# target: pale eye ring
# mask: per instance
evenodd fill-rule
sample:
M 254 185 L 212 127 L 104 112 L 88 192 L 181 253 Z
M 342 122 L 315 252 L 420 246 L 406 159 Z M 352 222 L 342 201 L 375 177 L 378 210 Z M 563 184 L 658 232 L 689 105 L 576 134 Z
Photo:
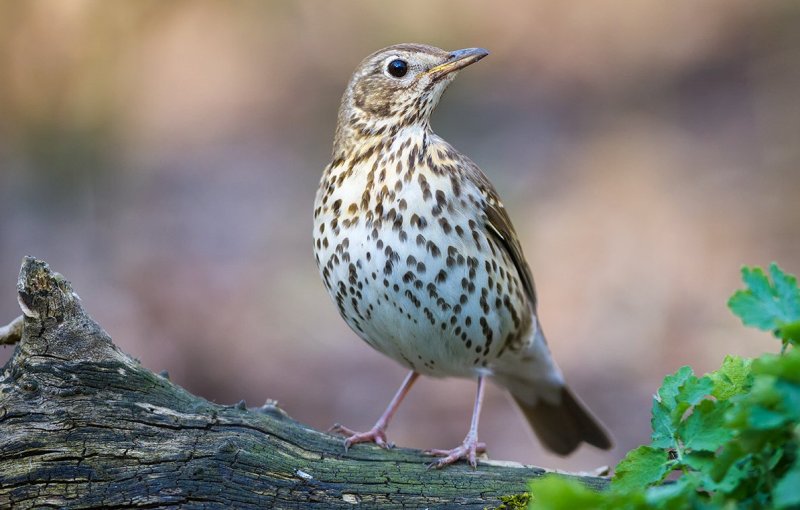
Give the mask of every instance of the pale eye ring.
M 397 58 L 399 59 L 394 59 L 388 63 L 387 68 L 387 72 L 392 76 L 396 78 L 401 78 L 407 74 L 408 70 L 408 64 L 405 60 Z

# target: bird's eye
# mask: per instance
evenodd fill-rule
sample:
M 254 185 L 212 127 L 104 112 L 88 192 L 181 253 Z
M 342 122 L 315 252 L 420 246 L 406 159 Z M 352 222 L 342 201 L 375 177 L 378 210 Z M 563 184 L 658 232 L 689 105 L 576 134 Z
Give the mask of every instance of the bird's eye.
M 388 65 L 387 69 L 390 75 L 395 77 L 400 78 L 406 75 L 408 71 L 408 63 L 401 59 L 393 59 Z

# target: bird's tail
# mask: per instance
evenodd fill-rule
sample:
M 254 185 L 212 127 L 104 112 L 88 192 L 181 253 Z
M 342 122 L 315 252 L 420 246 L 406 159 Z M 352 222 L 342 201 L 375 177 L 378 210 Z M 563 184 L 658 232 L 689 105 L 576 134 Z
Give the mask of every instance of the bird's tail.
M 512 392 L 513 397 L 544 446 L 549 450 L 560 455 L 567 455 L 573 451 L 583 442 L 587 443 L 602 449 L 610 449 L 612 445 L 610 438 L 600 423 L 570 390 L 567 386 L 563 386 L 561 393 L 561 402 L 554 404 L 542 400 L 532 405 L 528 404 Z
M 507 388 L 544 446 L 555 453 L 566 456 L 584 442 L 602 449 L 611 449 L 612 442 L 603 425 L 592 414 L 581 401 L 566 385 L 560 371 L 553 360 L 540 329 L 537 328 L 534 340 L 528 348 L 516 356 L 516 360 L 503 367 L 499 367 L 495 375 L 498 382 Z

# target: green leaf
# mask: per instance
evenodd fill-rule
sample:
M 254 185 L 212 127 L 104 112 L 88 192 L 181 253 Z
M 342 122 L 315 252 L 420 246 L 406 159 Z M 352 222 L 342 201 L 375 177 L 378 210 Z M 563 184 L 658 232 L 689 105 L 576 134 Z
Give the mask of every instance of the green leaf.
M 785 456 L 785 449 L 780 448 L 776 450 L 770 455 L 768 461 L 766 462 L 766 466 L 769 470 L 773 470 L 778 464 Z
M 681 510 L 685 508 L 716 510 L 739 508 L 800 508 L 800 345 L 800 294 L 796 279 L 773 264 L 767 271 L 757 268 L 744 268 L 742 272 L 745 288 L 736 292 L 729 302 L 730 309 L 746 324 L 771 331 L 784 340 L 784 349 L 789 343 L 796 344 L 779 355 L 765 355 L 753 360 L 732 356 L 726 357 L 719 370 L 697 378 L 690 367 L 682 367 L 666 377 L 652 401 L 652 443 L 630 451 L 618 465 L 610 489 L 596 493 L 573 480 L 546 478 L 532 484 L 533 508 L 556 509 L 584 508 L 626 510 Z M 670 482 L 664 482 L 671 473 L 681 474 Z
M 717 456 L 717 460 L 711 467 L 709 474 L 713 480 L 719 483 L 726 483 L 730 486 L 730 476 L 732 475 L 731 471 L 734 465 L 741 461 L 745 457 L 746 453 L 742 445 L 737 442 L 729 442 Z
M 682 439 L 685 447 L 697 451 L 716 451 L 734 435 L 730 429 L 724 427 L 726 413 L 731 405 L 726 401 L 718 401 L 704 400 L 697 405 L 689 416 L 680 426 L 678 432 Z
M 742 268 L 742 278 L 747 288 L 743 290 L 737 290 L 727 303 L 732 312 L 739 317 L 745 325 L 754 327 L 764 330 L 777 331 L 800 320 L 800 290 L 797 286 L 797 281 L 795 277 L 782 271 L 774 262 L 769 269 L 772 283 L 769 279 L 763 269 L 746 267 Z
M 671 410 L 675 408 L 677 404 L 677 399 L 681 388 L 693 374 L 691 367 L 687 366 L 683 366 L 674 373 L 665 377 L 658 391 L 658 395 L 659 399 L 666 409 Z
M 643 445 L 629 452 L 623 460 L 617 465 L 613 482 L 614 489 L 625 490 L 631 490 L 644 487 L 663 480 L 666 475 L 671 471 L 675 461 L 670 461 L 666 450 Z
M 741 485 L 752 481 L 754 471 L 753 466 L 753 457 L 750 455 L 746 455 L 741 452 L 738 456 L 733 458 L 734 462 L 730 463 L 728 468 L 724 473 L 720 480 L 715 484 L 708 488 L 720 491 L 724 493 L 732 493 Z
M 602 508 L 603 497 L 602 493 L 593 491 L 576 481 L 557 476 L 545 476 L 537 480 L 532 481 L 530 485 L 530 492 L 533 498 L 528 509 L 533 510 L 571 510 L 577 508 Z
M 781 401 L 780 410 L 786 415 L 788 419 L 794 422 L 800 421 L 800 384 L 796 384 L 785 380 L 778 380 L 775 385 L 775 389 L 779 396 Z
M 711 393 L 713 386 L 713 380 L 707 376 L 697 378 L 690 367 L 684 366 L 673 374 L 666 376 L 653 402 L 651 422 L 653 430 L 651 437 L 653 446 L 663 448 L 675 448 L 679 447 L 676 435 L 677 431 L 686 410 L 695 405 Z
M 704 451 L 694 451 L 685 454 L 682 460 L 685 465 L 697 471 L 709 471 L 716 461 L 716 456 L 714 452 Z
M 689 406 L 697 404 L 701 400 L 711 393 L 713 386 L 713 382 L 710 377 L 706 376 L 699 378 L 695 376 L 691 368 L 687 366 L 683 366 L 678 371 L 671 375 L 665 377 L 658 392 L 658 397 L 660 401 L 668 410 L 682 414 Z
M 651 423 L 653 431 L 651 438 L 653 447 L 672 448 L 678 447 L 674 435 L 680 418 L 678 398 L 682 387 L 690 378 L 694 376 L 691 367 L 683 366 L 674 373 L 665 377 L 653 401 Z
M 669 510 L 682 510 L 686 508 L 697 507 L 697 505 L 690 504 L 690 500 L 696 495 L 697 480 L 691 476 L 684 475 L 673 483 L 653 487 L 646 491 L 645 497 L 649 508 L 653 508 Z
M 651 433 L 652 446 L 660 448 L 674 448 L 678 446 L 675 437 L 677 426 L 673 423 L 672 414 L 656 397 L 653 401 L 651 424 L 653 432 Z
M 796 345 L 800 344 L 800 321 L 796 321 L 781 325 L 776 332 L 777 336 Z
M 790 274 L 784 273 L 778 265 L 774 262 L 770 264 L 770 274 L 774 283 L 778 294 L 785 303 L 787 309 L 792 311 L 795 318 L 791 320 L 800 320 L 800 290 L 798 287 L 796 276 Z M 785 322 L 791 322 L 788 320 Z
M 800 349 L 795 348 L 782 355 L 764 355 L 754 361 L 752 370 L 755 375 L 772 375 L 796 383 L 800 383 Z
M 749 426 L 756 430 L 768 430 L 780 428 L 787 422 L 788 418 L 784 413 L 778 412 L 759 406 L 755 406 L 750 410 L 749 417 Z
M 692 375 L 686 381 L 680 389 L 678 399 L 684 404 L 688 404 L 689 406 L 697 404 L 711 393 L 713 386 L 713 381 L 709 376 L 705 376 L 698 378 Z
M 752 383 L 752 377 L 750 372 L 751 360 L 747 358 L 743 358 L 731 355 L 726 356 L 720 369 L 708 375 L 714 384 L 711 393 L 717 400 L 725 400 L 731 398 L 732 396 L 746 392 L 750 387 Z
M 753 418 L 753 412 L 760 413 L 757 409 L 768 411 L 777 408 L 781 403 L 781 394 L 776 388 L 776 377 L 768 375 L 754 376 L 752 388 L 749 393 L 732 399 L 733 406 L 727 417 L 726 426 L 737 431 L 741 434 L 754 430 L 766 430 L 758 425 L 761 420 L 770 421 L 770 417 L 765 414 L 760 417 Z
M 773 504 L 778 508 L 794 507 L 800 504 L 800 457 L 798 457 L 791 468 L 775 486 L 773 492 Z

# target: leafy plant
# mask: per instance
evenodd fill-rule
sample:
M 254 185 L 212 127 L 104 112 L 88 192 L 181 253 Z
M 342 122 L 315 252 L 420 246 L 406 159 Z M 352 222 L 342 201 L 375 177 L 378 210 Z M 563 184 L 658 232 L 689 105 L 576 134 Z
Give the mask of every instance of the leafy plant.
M 586 508 L 609 509 L 657 509 L 800 508 L 800 350 L 795 347 L 800 341 L 800 292 L 796 279 L 772 263 L 768 273 L 760 268 L 743 268 L 742 275 L 746 288 L 736 291 L 727 304 L 745 325 L 771 331 L 782 343 L 781 354 L 765 354 L 753 360 L 734 356 L 727 356 L 718 370 L 699 377 L 687 366 L 666 377 L 653 400 L 651 443 L 631 450 L 617 466 L 609 491 L 595 492 L 575 481 L 549 476 L 531 483 L 531 509 L 552 510 Z

